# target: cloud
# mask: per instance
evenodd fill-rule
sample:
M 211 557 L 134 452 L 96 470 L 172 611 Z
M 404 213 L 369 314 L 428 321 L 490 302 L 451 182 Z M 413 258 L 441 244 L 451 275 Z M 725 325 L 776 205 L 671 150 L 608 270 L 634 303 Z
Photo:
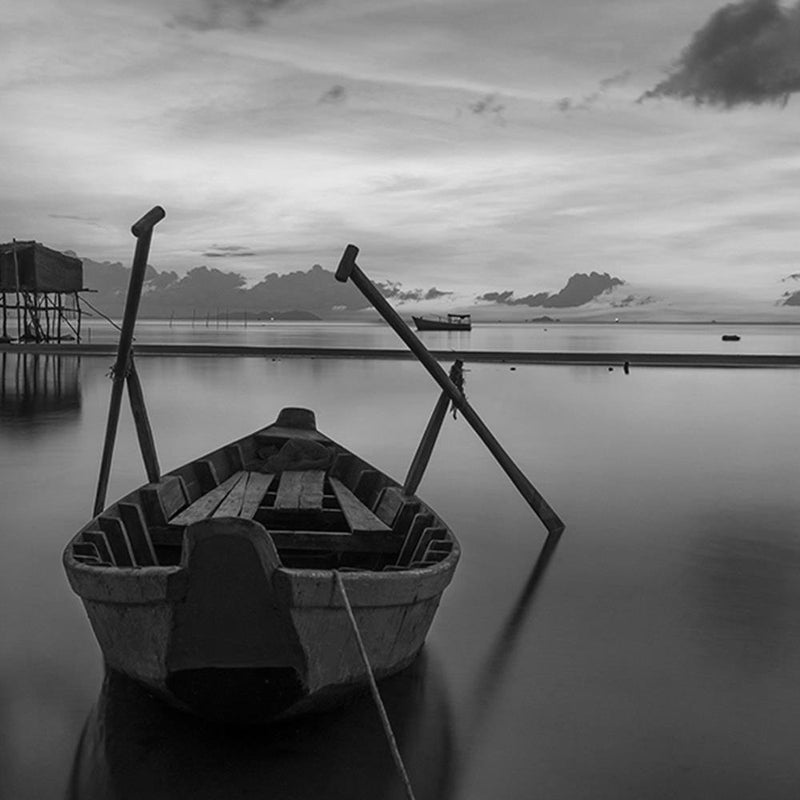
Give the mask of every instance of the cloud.
M 346 101 L 347 93 L 345 87 L 337 84 L 328 89 L 319 99 L 318 103 L 340 103 Z
M 518 298 L 514 297 L 514 292 L 510 290 L 499 292 L 488 292 L 478 296 L 476 300 L 496 303 L 501 305 L 555 308 L 561 308 L 581 306 L 619 285 L 623 285 L 624 281 L 605 273 L 601 274 L 593 271 L 589 275 L 576 273 L 570 277 L 566 285 L 556 294 L 542 292 Z
M 433 300 L 454 294 L 452 291 L 443 291 L 433 287 L 427 290 L 420 289 L 404 290 L 399 282 L 386 281 L 376 283 L 383 296 L 389 299 L 393 299 L 400 303 L 405 302 L 417 302 L 425 300 Z
M 493 117 L 499 124 L 504 124 L 505 121 L 501 113 L 505 110 L 505 106 L 498 100 L 497 95 L 493 93 L 488 93 L 467 106 L 471 113 L 477 116 Z
M 61 219 L 84 222 L 95 224 L 100 223 L 99 219 L 95 217 L 88 217 L 76 215 L 64 214 L 51 213 L 47 216 L 53 219 Z
M 257 28 L 265 26 L 269 14 L 293 3 L 296 0 L 201 0 L 196 11 L 181 13 L 175 16 L 171 25 L 177 27 L 185 27 L 200 31 L 206 31 L 224 29 L 235 29 L 239 30 Z
M 503 305 L 516 306 L 540 307 L 544 305 L 544 301 L 549 297 L 549 293 L 545 292 L 528 295 L 523 297 L 515 298 L 513 290 L 507 290 L 500 292 L 488 292 L 476 297 L 480 301 L 492 302 Z
M 249 257 L 257 255 L 254 251 L 242 246 L 232 245 L 223 246 L 213 245 L 211 249 L 203 253 L 203 256 L 211 258 L 228 257 Z
M 599 81 L 598 89 L 584 96 L 579 100 L 569 97 L 563 97 L 555 103 L 555 108 L 563 113 L 571 111 L 581 111 L 588 110 L 598 102 L 610 88 L 626 83 L 632 74 L 632 70 L 626 69 L 626 70 L 603 79 Z
M 690 100 L 699 105 L 706 104 L 730 108 L 740 104 L 787 103 L 789 95 L 800 90 L 800 2 L 789 8 L 784 8 L 775 0 L 744 0 L 719 8 L 694 36 L 677 61 L 668 77 L 639 98 L 639 102 L 652 98 L 671 97 Z
M 632 74 L 632 70 L 626 69 L 620 72 L 603 79 L 598 83 L 602 91 L 617 85 L 623 85 L 628 81 Z

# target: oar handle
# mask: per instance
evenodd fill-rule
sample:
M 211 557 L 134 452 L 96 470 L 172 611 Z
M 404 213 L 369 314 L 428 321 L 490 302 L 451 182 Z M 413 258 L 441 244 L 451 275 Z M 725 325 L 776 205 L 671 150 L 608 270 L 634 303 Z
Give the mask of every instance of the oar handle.
M 138 238 L 147 232 L 152 232 L 152 229 L 167 215 L 162 206 L 154 206 L 136 222 L 132 225 L 131 230 L 132 234 Z
M 565 526 L 563 522 L 513 461 L 441 366 L 359 267 L 356 262 L 359 250 L 354 244 L 348 244 L 339 263 L 335 276 L 338 281 L 345 282 L 350 279 L 364 296 L 405 343 L 452 401 L 495 458 L 512 482 L 540 519 L 550 533 L 563 531 Z

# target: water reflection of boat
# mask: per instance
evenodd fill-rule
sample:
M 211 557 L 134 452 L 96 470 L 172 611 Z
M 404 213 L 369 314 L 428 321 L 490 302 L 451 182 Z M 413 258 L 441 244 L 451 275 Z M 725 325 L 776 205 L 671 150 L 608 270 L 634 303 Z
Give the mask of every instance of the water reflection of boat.
M 409 665 L 420 650 L 459 558 L 459 545 L 442 520 L 418 498 L 318 431 L 311 410 L 285 408 L 274 424 L 177 469 L 127 495 L 91 520 L 65 548 L 64 564 L 72 589 L 81 597 L 107 664 L 152 689 L 173 705 L 213 719 L 261 722 L 335 703 L 368 681 L 368 672 L 354 634 L 356 622 L 376 678 L 387 677 Z
M 411 316 L 418 331 L 467 331 L 471 330 L 471 314 L 454 314 L 450 313 L 446 318 L 439 317 L 435 319 L 424 317 L 419 317 Z
M 134 682 L 113 671 L 106 676 L 100 696 L 85 725 L 75 757 L 66 800 L 163 800 L 239 798 L 354 800 L 395 800 L 406 796 L 397 775 L 370 696 L 361 694 L 345 707 L 331 713 L 310 716 L 264 729 L 231 730 L 199 722 L 160 703 Z M 435 662 L 426 652 L 408 669 L 382 682 L 381 691 L 417 799 L 444 800 L 452 795 L 454 752 L 450 710 L 445 685 Z
M 80 357 L 46 354 L 1 352 L 0 357 L 0 415 L 7 417 L 34 417 L 41 414 L 60 414 L 78 412 L 81 406 L 80 371 Z

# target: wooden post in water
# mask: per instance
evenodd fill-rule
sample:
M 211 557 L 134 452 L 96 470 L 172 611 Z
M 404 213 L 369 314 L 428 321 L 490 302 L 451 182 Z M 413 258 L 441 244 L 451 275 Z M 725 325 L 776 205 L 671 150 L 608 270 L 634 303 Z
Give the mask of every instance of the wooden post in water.
M 448 394 L 443 391 L 440 396 L 418 446 L 404 483 L 403 490 L 404 495 L 413 495 L 416 491 L 429 462 L 436 441 L 445 418 L 450 400 Z M 456 370 L 461 370 L 462 362 L 456 361 L 451 368 L 449 377 L 452 381 Z
M 147 263 L 153 228 L 165 215 L 164 209 L 156 205 L 133 225 L 131 230 L 137 240 L 115 364 L 112 373 L 112 388 L 101 464 L 94 507 L 94 516 L 98 515 L 104 508 L 121 404 L 124 383 L 128 377 L 134 330 Z M 149 437 L 140 428 L 141 412 L 147 420 L 139 384 L 137 394 L 135 385 L 130 390 L 132 407 L 135 403 L 141 407 L 134 409 L 134 417 L 149 479 L 152 465 L 157 471 L 157 461 L 151 433 Z M 138 380 L 134 378 L 134 384 L 138 384 Z M 151 453 L 146 448 L 153 448 Z
M 153 434 L 147 413 L 141 385 L 132 352 L 129 359 L 129 369 L 127 377 L 128 394 L 145 468 L 149 482 L 154 483 L 160 481 L 160 468 L 157 456 Z
M 515 486 L 543 523 L 550 533 L 564 531 L 564 523 L 513 461 L 463 395 L 450 379 L 445 371 L 378 290 L 355 263 L 359 250 L 354 244 L 348 244 L 337 268 L 335 278 L 341 282 L 346 282 L 349 278 L 410 349 L 458 409 L 495 458 Z

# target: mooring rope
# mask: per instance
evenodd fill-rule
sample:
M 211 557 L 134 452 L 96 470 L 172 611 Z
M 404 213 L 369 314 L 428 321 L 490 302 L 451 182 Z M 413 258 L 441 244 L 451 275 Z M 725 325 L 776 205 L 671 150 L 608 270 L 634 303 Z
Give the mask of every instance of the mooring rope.
M 415 800 L 415 798 L 405 766 L 398 748 L 385 707 L 382 701 L 366 650 L 339 570 L 334 570 L 335 579 L 343 600 L 346 611 L 368 676 L 371 692 L 378 711 L 391 752 L 399 775 L 404 785 L 409 800 Z
M 119 331 L 123 330 L 118 324 L 100 310 L 93 305 L 87 300 L 79 296 L 79 301 L 83 303 L 89 307 L 107 321 L 115 328 Z

